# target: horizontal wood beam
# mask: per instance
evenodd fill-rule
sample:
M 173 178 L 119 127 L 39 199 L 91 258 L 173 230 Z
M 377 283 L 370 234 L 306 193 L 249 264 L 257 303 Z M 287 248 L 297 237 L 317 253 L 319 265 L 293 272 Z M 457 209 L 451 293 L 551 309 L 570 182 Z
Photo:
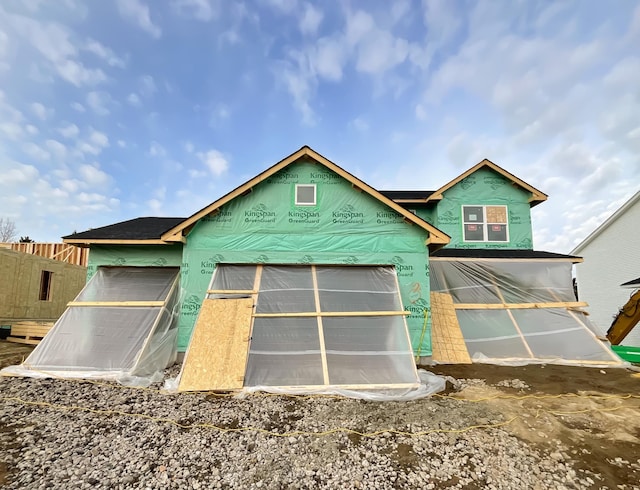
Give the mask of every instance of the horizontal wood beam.
M 478 304 L 462 303 L 454 304 L 454 309 L 468 310 L 469 309 L 521 309 L 554 308 L 570 308 L 585 307 L 589 305 L 585 302 L 550 302 L 546 303 L 482 303 Z
M 375 316 L 404 316 L 409 315 L 412 313 L 402 310 L 404 311 L 377 311 L 355 312 L 351 311 L 345 312 L 309 312 L 287 313 L 256 313 L 252 316 L 255 318 L 266 318 L 289 317 L 352 317 Z
M 74 301 L 67 304 L 68 307 L 160 307 L 164 306 L 165 302 L 163 301 L 123 301 L 119 302 L 115 301 L 98 301 L 90 302 L 78 301 Z
M 207 294 L 257 294 L 258 292 L 259 291 L 251 290 L 237 290 L 211 289 L 212 290 L 207 290 Z

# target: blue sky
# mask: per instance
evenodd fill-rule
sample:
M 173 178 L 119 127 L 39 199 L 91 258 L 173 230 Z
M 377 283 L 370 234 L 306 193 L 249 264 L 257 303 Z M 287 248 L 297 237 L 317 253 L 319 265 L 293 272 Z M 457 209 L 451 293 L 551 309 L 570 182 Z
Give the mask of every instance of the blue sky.
M 7 0 L 0 3 L 0 216 L 15 221 L 18 233 L 40 241 L 60 241 L 60 236 L 140 216 L 187 216 L 306 144 L 378 189 L 436 189 L 486 157 L 551 196 L 548 201 L 533 209 L 535 248 L 559 252 L 568 252 L 640 187 L 640 7 L 636 1 L 599 2 L 594 1 L 340 1 L 264 0 L 260 1 L 182 0 L 47 1 Z

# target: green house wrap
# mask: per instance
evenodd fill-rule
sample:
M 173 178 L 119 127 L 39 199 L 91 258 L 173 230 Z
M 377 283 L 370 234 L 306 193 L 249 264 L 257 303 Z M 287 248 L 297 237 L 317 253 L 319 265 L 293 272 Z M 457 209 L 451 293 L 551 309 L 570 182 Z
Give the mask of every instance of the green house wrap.
M 198 220 L 188 234 L 183 254 L 182 286 L 185 292 L 179 327 L 179 347 L 182 351 L 188 344 L 200 305 L 217 264 L 232 263 L 355 265 L 395 265 L 404 307 L 409 313 L 407 320 L 414 350 L 424 355 L 430 355 L 429 317 L 428 232 L 412 223 L 405 222 L 404 216 L 367 193 L 355 188 L 352 183 L 322 165 L 309 161 L 297 161 L 252 187 L 251 191 L 228 202 L 216 212 Z M 298 200 L 301 185 L 316 192 L 313 204 L 300 204 Z

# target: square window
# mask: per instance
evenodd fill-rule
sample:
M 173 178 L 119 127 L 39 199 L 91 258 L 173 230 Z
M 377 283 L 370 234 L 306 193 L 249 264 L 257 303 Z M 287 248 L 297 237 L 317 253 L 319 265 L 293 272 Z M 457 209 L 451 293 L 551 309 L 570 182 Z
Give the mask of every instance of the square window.
M 301 206 L 311 206 L 316 205 L 316 188 L 315 184 L 309 185 L 303 185 L 297 184 L 295 191 L 295 204 Z
M 507 242 L 507 229 L 506 225 L 498 224 L 499 225 L 493 224 L 488 226 L 488 241 L 496 241 Z
M 484 220 L 484 215 L 482 206 L 463 206 L 464 218 L 464 222 L 477 222 L 482 223 Z
M 483 241 L 484 238 L 483 233 L 483 229 L 481 225 L 471 224 L 465 224 L 464 232 L 465 236 L 464 237 L 465 241 Z

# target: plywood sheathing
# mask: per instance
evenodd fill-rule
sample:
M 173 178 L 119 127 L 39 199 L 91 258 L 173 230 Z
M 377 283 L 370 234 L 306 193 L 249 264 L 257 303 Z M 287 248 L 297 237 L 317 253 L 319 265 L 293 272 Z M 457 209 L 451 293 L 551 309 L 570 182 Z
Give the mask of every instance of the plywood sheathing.
M 240 299 L 205 299 L 200 310 L 182 370 L 178 391 L 227 391 L 238 390 L 243 387 L 247 359 L 254 301 L 252 297 Z
M 86 268 L 39 256 L 15 251 L 0 247 L 0 324 L 10 324 L 17 321 L 28 320 L 55 320 L 64 312 L 67 303 L 72 300 L 82 288 L 86 279 Z M 52 273 L 50 288 L 50 295 L 48 300 L 39 300 L 42 277 L 42 271 L 48 271 Z
M 442 363 L 471 364 L 471 360 L 458 322 L 456 313 L 451 295 L 445 293 L 431 292 L 432 336 L 432 359 L 437 362 Z

